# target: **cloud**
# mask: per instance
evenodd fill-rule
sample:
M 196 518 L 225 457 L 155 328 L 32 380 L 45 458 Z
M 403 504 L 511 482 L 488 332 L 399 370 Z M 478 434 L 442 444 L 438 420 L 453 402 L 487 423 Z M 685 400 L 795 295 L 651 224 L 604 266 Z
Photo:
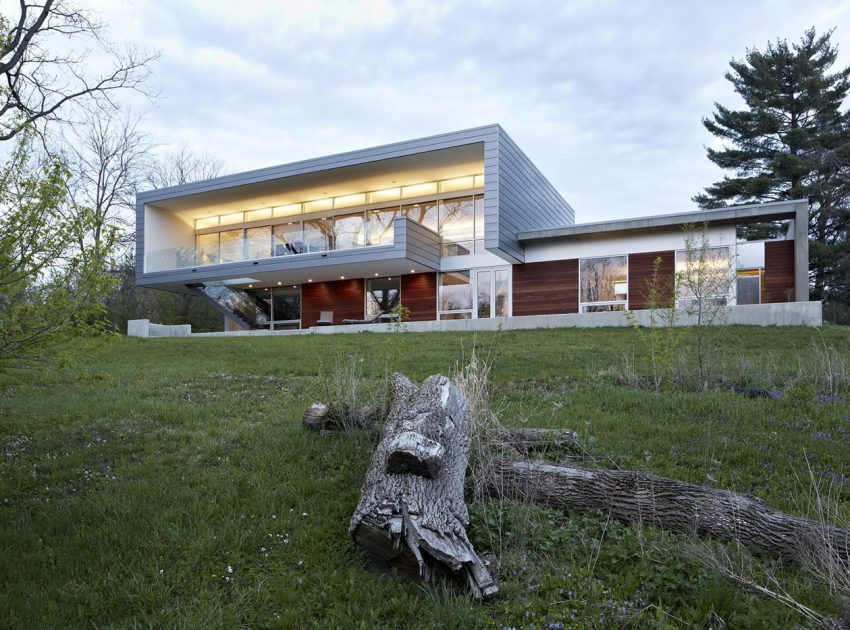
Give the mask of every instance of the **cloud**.
M 347 2 L 291 0 L 286 2 L 199 0 L 175 3 L 163 0 L 102 1 L 101 10 L 114 36 L 159 48 L 163 54 L 154 71 L 164 97 L 150 117 L 153 133 L 164 141 L 186 144 L 223 158 L 231 171 L 244 170 L 499 121 L 577 211 L 577 220 L 584 221 L 693 209 L 690 197 L 723 175 L 706 159 L 704 146 L 713 141 L 699 121 L 712 112 L 714 102 L 737 103 L 724 75 L 729 60 L 780 36 L 795 40 L 809 24 L 823 30 L 836 26 L 835 42 L 848 43 L 850 16 L 846 2 L 777 0 L 700 3 L 585 1 Z M 845 44 L 839 62 L 850 64 Z

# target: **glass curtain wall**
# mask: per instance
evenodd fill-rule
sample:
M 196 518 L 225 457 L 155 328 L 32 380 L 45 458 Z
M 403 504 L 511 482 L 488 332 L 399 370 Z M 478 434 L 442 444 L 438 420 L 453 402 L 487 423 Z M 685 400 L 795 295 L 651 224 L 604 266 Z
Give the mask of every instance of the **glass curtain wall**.
M 438 290 L 439 319 L 443 320 L 452 319 L 468 319 L 472 318 L 473 307 L 471 273 L 466 271 L 440 273 L 440 280 Z
M 510 314 L 510 268 L 488 268 L 468 271 L 444 272 L 440 274 L 438 301 L 439 319 L 458 319 L 504 317 Z
M 619 311 L 625 310 L 628 299 L 628 271 L 627 256 L 595 257 L 580 260 L 580 292 L 581 312 Z
M 274 226 L 273 245 L 273 256 L 283 256 L 303 253 L 303 245 L 302 228 L 300 222 L 293 222 Z
M 442 239 L 442 256 L 448 256 L 470 254 L 474 252 L 474 242 L 476 237 L 475 224 L 476 215 L 474 200 L 472 196 L 461 198 L 439 201 L 439 210 L 440 232 Z
M 368 245 L 379 245 L 392 244 L 394 241 L 394 221 L 400 214 L 399 207 L 391 208 L 371 210 L 368 213 Z
M 374 318 L 381 314 L 387 314 L 400 303 L 400 278 L 389 278 L 375 278 L 367 280 L 366 291 L 366 318 Z

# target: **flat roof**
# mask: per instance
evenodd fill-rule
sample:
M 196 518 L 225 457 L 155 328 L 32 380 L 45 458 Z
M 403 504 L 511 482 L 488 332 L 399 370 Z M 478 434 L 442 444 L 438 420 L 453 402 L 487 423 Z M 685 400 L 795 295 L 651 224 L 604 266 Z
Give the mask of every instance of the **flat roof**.
M 723 208 L 672 214 L 658 215 L 599 222 L 578 224 L 557 228 L 521 232 L 518 236 L 519 242 L 529 242 L 550 239 L 565 239 L 604 234 L 609 235 L 639 231 L 648 231 L 689 224 L 746 223 L 793 218 L 801 208 L 808 210 L 808 202 L 804 200 L 793 200 L 741 205 Z

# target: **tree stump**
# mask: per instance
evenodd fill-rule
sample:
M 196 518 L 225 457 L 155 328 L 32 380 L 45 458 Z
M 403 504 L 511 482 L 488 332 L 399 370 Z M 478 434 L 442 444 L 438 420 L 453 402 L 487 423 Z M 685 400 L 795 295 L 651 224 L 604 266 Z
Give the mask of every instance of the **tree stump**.
M 360 500 L 352 518 L 349 530 L 355 542 L 374 556 L 392 565 L 417 564 L 420 576 L 428 580 L 445 573 L 464 578 L 477 597 L 492 597 L 499 590 L 488 569 L 475 552 L 465 530 L 469 520 L 464 498 L 464 484 L 469 452 L 469 405 L 448 378 L 438 375 L 430 376 L 419 389 L 403 375 L 395 374 L 392 379 L 392 406 L 361 489 Z

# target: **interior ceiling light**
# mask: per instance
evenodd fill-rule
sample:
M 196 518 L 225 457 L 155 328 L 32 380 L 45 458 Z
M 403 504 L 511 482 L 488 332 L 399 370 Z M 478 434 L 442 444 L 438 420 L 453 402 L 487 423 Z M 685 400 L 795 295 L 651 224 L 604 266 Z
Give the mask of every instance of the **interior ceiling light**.
M 341 274 L 340 279 L 344 280 L 346 278 L 344 277 L 346 276 L 342 275 Z
M 410 273 L 411 271 L 411 273 L 415 273 L 415 269 L 411 269 Z
M 280 282 L 277 282 L 278 285 L 282 285 L 282 282 L 278 281 Z

